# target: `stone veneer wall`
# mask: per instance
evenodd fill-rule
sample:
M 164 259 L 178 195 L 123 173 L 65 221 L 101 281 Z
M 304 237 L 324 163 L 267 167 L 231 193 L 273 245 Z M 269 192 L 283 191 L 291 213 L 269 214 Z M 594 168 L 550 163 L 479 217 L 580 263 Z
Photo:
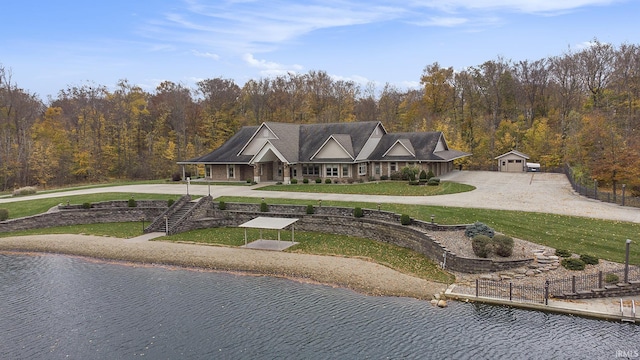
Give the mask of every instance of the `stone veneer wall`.
M 128 205 L 111 207 L 93 207 L 89 209 L 77 208 L 70 208 L 64 205 L 62 210 L 49 212 L 21 218 L 7 220 L 0 223 L 0 232 L 9 232 L 23 230 L 63 226 L 96 223 L 129 222 L 143 220 L 149 222 L 158 217 L 166 209 L 167 205 L 166 200 L 159 203 L 149 203 L 147 208 L 140 206 L 129 208 Z M 153 204 L 158 207 L 152 207 Z
M 627 284 L 623 283 L 612 285 L 608 285 L 601 289 L 595 289 L 583 291 L 579 291 L 576 293 L 554 295 L 554 298 L 563 299 L 587 299 L 609 297 L 620 297 L 636 295 L 640 292 L 640 281 L 631 281 Z

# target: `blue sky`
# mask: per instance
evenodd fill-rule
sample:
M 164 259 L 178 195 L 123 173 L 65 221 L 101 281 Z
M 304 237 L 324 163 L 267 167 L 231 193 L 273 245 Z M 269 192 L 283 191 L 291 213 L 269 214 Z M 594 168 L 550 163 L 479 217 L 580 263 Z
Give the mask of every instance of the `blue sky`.
M 423 69 L 434 62 L 458 70 L 501 57 L 515 61 L 534 60 L 561 54 L 569 49 L 578 50 L 594 39 L 617 46 L 623 43 L 640 44 L 640 0 L 408 0 L 401 1 L 365 0 L 328 0 L 308 1 L 286 0 L 255 1 L 249 0 L 81 0 L 17 0 L 2 5 L 3 15 L 0 24 L 0 64 L 12 72 L 12 80 L 22 88 L 46 100 L 48 95 L 56 96 L 59 90 L 90 81 L 112 89 L 121 78 L 152 92 L 161 81 L 168 80 L 195 88 L 198 80 L 220 77 L 234 80 L 241 86 L 248 80 L 280 75 L 288 72 L 305 73 L 311 70 L 323 70 L 336 79 L 351 80 L 363 85 L 372 82 L 379 86 L 389 83 L 401 89 L 418 86 Z

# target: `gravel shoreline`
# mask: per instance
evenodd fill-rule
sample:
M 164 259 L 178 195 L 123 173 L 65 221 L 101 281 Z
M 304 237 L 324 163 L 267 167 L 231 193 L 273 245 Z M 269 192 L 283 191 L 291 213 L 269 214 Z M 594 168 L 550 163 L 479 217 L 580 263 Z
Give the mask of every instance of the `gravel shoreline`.
M 266 275 L 347 288 L 367 295 L 412 297 L 419 299 L 432 299 L 433 295 L 444 292 L 448 285 L 417 278 L 399 272 L 375 263 L 353 258 L 290 253 L 203 245 L 184 244 L 156 241 L 136 243 L 117 238 L 69 234 L 54 234 L 0 238 L 0 252 L 40 252 L 80 256 L 106 260 L 197 268 L 251 275 Z

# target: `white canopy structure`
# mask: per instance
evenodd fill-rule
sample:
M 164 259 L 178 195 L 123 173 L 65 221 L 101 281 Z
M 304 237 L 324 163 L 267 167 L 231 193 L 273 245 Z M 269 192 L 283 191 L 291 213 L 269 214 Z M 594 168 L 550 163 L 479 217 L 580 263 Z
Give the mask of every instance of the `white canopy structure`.
M 299 220 L 298 218 L 288 218 L 266 217 L 258 217 L 238 226 L 245 229 L 244 234 L 245 243 L 244 247 L 251 248 L 255 248 L 269 250 L 283 250 L 298 243 L 294 241 L 295 232 L 293 224 Z M 247 237 L 247 228 L 253 228 L 260 229 L 260 235 L 259 239 L 248 244 Z M 278 230 L 278 236 L 277 241 L 262 239 L 262 229 Z M 281 230 L 289 226 L 291 225 L 291 241 L 281 242 Z

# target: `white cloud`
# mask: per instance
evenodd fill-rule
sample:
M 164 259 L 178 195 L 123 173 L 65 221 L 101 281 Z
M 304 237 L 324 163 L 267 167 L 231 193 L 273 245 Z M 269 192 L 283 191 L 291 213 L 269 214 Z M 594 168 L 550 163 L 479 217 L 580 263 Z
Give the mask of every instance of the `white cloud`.
M 219 60 L 220 58 L 220 56 L 219 55 L 207 52 L 200 52 L 196 50 L 192 50 L 191 53 L 198 57 L 202 57 L 209 58 L 215 60 Z
M 448 12 L 453 12 L 463 10 L 502 10 L 529 13 L 543 13 L 568 11 L 588 6 L 593 6 L 608 5 L 615 2 L 619 2 L 621 0 L 424 0 L 426 1 L 418 0 L 408 3 L 416 6 L 421 6 L 438 9 Z
M 256 59 L 252 54 L 248 53 L 243 55 L 243 60 L 251 67 L 259 69 L 260 74 L 267 77 L 274 76 L 283 75 L 289 73 L 297 73 L 304 68 L 300 65 L 285 65 L 274 62 L 263 60 Z

